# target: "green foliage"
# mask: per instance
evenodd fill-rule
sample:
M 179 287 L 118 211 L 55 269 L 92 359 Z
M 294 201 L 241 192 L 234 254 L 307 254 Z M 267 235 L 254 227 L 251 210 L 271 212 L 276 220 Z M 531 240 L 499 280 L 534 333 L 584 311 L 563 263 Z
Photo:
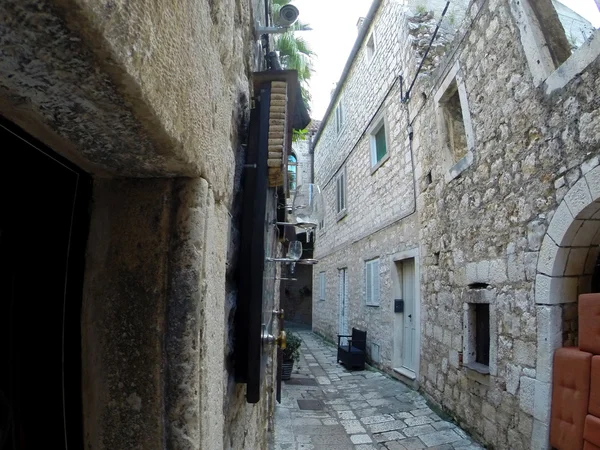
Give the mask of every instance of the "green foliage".
M 301 339 L 290 331 L 291 332 L 286 332 L 286 347 L 283 351 L 283 360 L 286 361 L 292 360 L 297 362 L 300 358 L 300 353 L 299 349 L 301 345 Z
M 416 5 L 415 9 L 418 14 L 423 14 L 427 13 L 427 8 L 423 5 Z
M 302 130 L 293 130 L 293 134 L 292 139 L 293 142 L 297 142 L 305 140 L 308 134 L 308 127 Z

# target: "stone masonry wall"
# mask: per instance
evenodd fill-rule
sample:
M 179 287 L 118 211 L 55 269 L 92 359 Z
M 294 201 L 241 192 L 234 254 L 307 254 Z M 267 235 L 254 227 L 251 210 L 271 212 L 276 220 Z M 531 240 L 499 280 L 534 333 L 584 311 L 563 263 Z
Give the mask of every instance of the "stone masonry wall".
M 253 33 L 254 19 L 264 20 L 264 3 L 259 0 L 187 0 L 180 2 L 118 2 L 67 0 L 8 0 L 0 3 L 0 43 L 4 54 L 0 61 L 0 113 L 95 177 L 86 265 L 83 312 L 84 405 L 86 448 L 178 448 L 211 449 L 266 448 L 266 437 L 273 404 L 273 369 L 267 371 L 260 404 L 246 404 L 244 386 L 236 383 L 230 354 L 234 323 L 232 319 L 237 295 L 233 273 L 239 241 L 238 196 L 251 93 L 250 72 L 261 70 L 262 58 Z
M 543 86 L 535 88 L 519 36 L 519 32 L 509 1 L 472 2 L 460 32 L 436 74 L 419 80 L 409 107 L 415 134 L 414 145 L 420 187 L 418 206 L 421 229 L 423 313 L 422 385 L 425 392 L 491 446 L 502 449 L 531 449 L 534 441 L 542 441 L 534 428 L 534 420 L 543 420 L 550 395 L 536 378 L 536 361 L 540 350 L 537 327 L 541 327 L 535 301 L 535 280 L 541 241 L 556 208 L 568 190 L 591 165 L 586 161 L 597 152 L 600 139 L 598 101 L 591 93 L 598 89 L 598 59 L 563 89 L 547 96 Z M 434 97 L 449 70 L 457 62 L 462 72 L 474 136 L 474 163 L 448 182 L 439 138 Z M 465 303 L 475 301 L 469 285 L 477 282 L 489 284 L 484 294 L 490 303 L 490 375 L 483 376 L 460 365 L 458 355 L 462 354 L 467 337 L 463 313 Z M 564 343 L 576 342 L 573 307 L 567 306 L 563 309 Z M 432 183 L 427 185 L 426 177 L 430 172 Z M 432 264 L 432 254 L 439 255 Z
M 390 74 L 404 73 L 406 84 L 412 81 L 418 60 L 408 24 L 415 16 L 394 2 L 383 2 L 373 24 L 379 46 L 391 54 L 376 53 L 372 63 L 366 64 L 363 48 L 357 55 L 339 96 L 345 103 L 347 121 L 338 137 L 331 117 L 327 118 L 315 149 L 316 182 L 323 187 L 327 208 L 324 228 L 317 233 L 315 257 L 320 260 L 313 277 L 313 293 L 318 294 L 319 272 L 326 271 L 326 301 L 313 297 L 313 329 L 332 338 L 337 328 L 338 268 L 348 267 L 350 310 L 350 325 L 367 328 L 370 342 L 381 342 L 381 367 L 390 370 L 390 310 L 381 315 L 364 305 L 364 259 L 381 256 L 381 309 L 390 308 L 390 261 L 393 253 L 417 246 L 421 263 L 421 350 L 418 380 L 424 393 L 488 446 L 499 449 L 542 449 L 547 441 L 548 408 L 550 395 L 547 372 L 553 349 L 548 343 L 553 307 L 540 299 L 544 278 L 539 269 L 547 260 L 555 262 L 541 244 L 555 215 L 561 221 L 570 220 L 597 197 L 576 187 L 589 182 L 597 170 L 600 147 L 599 58 L 589 57 L 590 64 L 557 71 L 547 83 L 538 84 L 527 59 L 530 48 L 522 44 L 522 27 L 513 0 L 479 0 L 471 2 L 444 54 L 419 76 L 406 106 L 399 103 L 397 91 L 384 103 L 391 119 L 390 159 L 371 176 L 365 131 L 393 80 Z M 456 73 L 470 155 L 449 165 L 439 122 L 438 99 L 447 87 L 449 74 Z M 468 323 L 469 303 L 490 303 L 490 352 L 489 375 L 464 366 L 473 332 Z M 597 254 L 597 223 L 575 220 L 575 233 L 594 249 L 568 250 L 560 276 L 571 274 L 581 293 L 589 289 L 589 276 L 581 277 Z M 409 212 L 413 171 L 409 168 L 402 178 L 391 174 L 403 168 L 401 155 L 410 155 L 407 137 L 407 118 L 414 131 L 412 145 L 417 192 L 417 215 L 402 219 L 403 212 Z M 348 215 L 338 221 L 335 214 L 335 183 L 330 180 L 345 162 L 348 175 Z M 562 345 L 577 343 L 576 302 L 558 306 Z M 384 188 L 376 189 L 379 171 L 387 166 Z M 380 228 L 395 217 L 399 218 L 397 224 Z M 584 57 L 598 45 L 593 39 Z M 574 213 L 562 210 L 582 204 Z

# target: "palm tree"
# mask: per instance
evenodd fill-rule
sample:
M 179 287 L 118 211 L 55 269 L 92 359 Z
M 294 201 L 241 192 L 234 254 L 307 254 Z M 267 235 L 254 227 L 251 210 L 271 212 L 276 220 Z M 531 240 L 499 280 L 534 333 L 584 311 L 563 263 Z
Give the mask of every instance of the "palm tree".
M 312 73 L 312 60 L 315 55 L 311 48 L 304 39 L 296 34 L 297 31 L 306 31 L 311 29 L 309 25 L 298 21 L 285 32 L 274 36 L 274 50 L 279 52 L 281 64 L 283 68 L 297 70 L 303 98 L 308 108 L 310 97 L 308 81 Z M 272 0 L 273 12 L 274 17 L 278 16 L 280 8 L 288 3 L 292 0 Z

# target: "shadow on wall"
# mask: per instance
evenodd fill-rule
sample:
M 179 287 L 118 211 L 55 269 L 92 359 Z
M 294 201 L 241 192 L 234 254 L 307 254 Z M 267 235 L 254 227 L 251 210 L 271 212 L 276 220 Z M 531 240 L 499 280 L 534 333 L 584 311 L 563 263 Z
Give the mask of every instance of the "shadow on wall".
M 284 310 L 286 322 L 312 327 L 312 266 L 308 265 L 296 265 L 293 275 L 289 267 L 284 267 L 282 271 L 282 278 L 292 278 L 296 280 L 281 280 L 281 306 Z

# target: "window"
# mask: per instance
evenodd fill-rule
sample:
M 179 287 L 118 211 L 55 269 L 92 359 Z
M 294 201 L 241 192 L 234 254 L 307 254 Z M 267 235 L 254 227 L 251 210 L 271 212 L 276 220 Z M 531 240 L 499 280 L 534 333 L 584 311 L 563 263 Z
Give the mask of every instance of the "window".
M 379 123 L 371 134 L 370 140 L 371 150 L 371 166 L 374 167 L 382 161 L 387 154 L 387 148 L 386 129 L 385 124 L 383 118 Z
M 335 110 L 335 117 L 336 133 L 340 133 L 342 129 L 343 125 L 344 117 L 343 105 L 342 100 L 340 100 Z
M 492 370 L 492 362 L 495 368 L 495 350 L 491 345 L 492 339 L 492 335 L 495 335 L 490 328 L 490 303 L 468 303 L 465 312 L 464 357 L 464 365 L 468 368 L 483 374 L 495 374 L 495 369 Z M 474 293 L 478 293 L 486 289 L 477 286 L 472 288 Z
M 292 153 L 288 158 L 288 195 L 290 195 L 296 190 L 297 182 L 297 159 Z
M 380 287 L 379 258 L 368 261 L 365 262 L 365 288 L 366 306 L 380 306 Z
M 346 212 L 347 196 L 347 189 L 346 170 L 344 166 L 340 171 L 336 179 L 336 212 L 340 218 Z
M 475 304 L 475 320 L 476 324 L 475 337 L 475 361 L 480 364 L 487 366 L 489 366 L 490 333 L 489 326 L 489 304 Z
M 462 109 L 458 91 L 458 87 L 455 79 L 454 79 L 440 100 L 440 106 L 442 110 L 445 132 L 446 145 L 453 157 L 455 163 L 467 154 L 468 149 Z
M 550 0 L 523 0 L 512 5 L 512 12 L 515 17 L 520 30 L 520 36 L 530 70 L 536 86 L 546 81 L 546 93 L 565 86 L 575 76 L 583 71 L 599 54 L 598 46 L 593 43 L 600 35 L 598 29 L 600 25 L 600 2 L 596 0 L 582 0 L 566 2 Z M 560 74 L 555 72 L 559 66 L 563 66 Z M 583 47 L 588 47 L 584 52 Z
M 320 272 L 319 275 L 319 300 L 325 300 L 325 272 Z
M 472 164 L 475 141 L 468 104 L 466 87 L 458 63 L 456 63 L 452 68 L 440 86 L 435 95 L 437 121 L 439 131 L 438 135 L 442 153 L 442 161 L 447 171 L 445 178 L 447 182 L 457 177 Z
M 367 62 L 371 62 L 374 56 L 375 52 L 375 46 L 374 33 L 372 33 L 369 38 L 367 42 L 366 48 L 367 58 Z

